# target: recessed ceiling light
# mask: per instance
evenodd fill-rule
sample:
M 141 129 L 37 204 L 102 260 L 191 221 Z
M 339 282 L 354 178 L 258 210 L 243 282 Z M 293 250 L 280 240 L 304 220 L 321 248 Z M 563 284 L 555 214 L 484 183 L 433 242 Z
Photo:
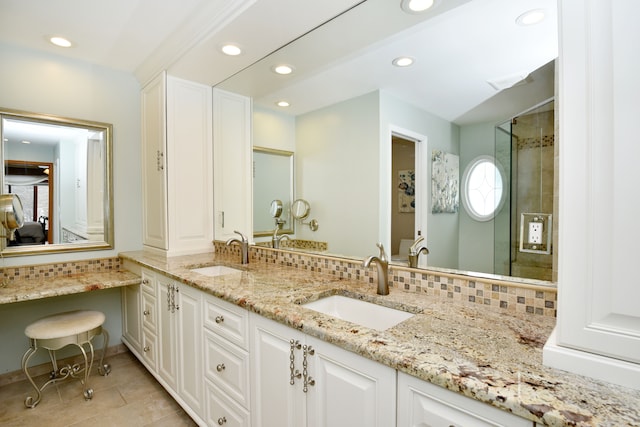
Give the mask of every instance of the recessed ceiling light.
M 283 75 L 287 75 L 293 72 L 293 67 L 290 66 L 285 64 L 281 64 L 283 65 L 278 65 L 274 67 L 273 66 L 273 71 L 279 74 Z
M 526 12 L 520 15 L 516 20 L 516 24 L 523 26 L 528 26 L 537 24 L 543 21 L 545 17 L 545 12 L 541 9 L 535 9 Z
M 435 4 L 435 0 L 401 0 L 401 7 L 405 12 L 414 14 L 423 12 L 431 8 Z
M 289 107 L 290 105 L 290 103 L 286 101 L 282 100 L 277 102 L 276 101 L 276 105 L 280 107 Z
M 392 64 L 398 67 L 406 67 L 412 65 L 414 61 L 414 59 L 410 57 L 397 57 L 399 58 L 395 58 L 392 62 Z
M 55 36 L 49 38 L 49 41 L 53 44 L 59 47 L 63 47 L 67 48 L 73 46 L 72 42 L 67 39 L 63 37 Z
M 221 49 L 224 54 L 231 56 L 236 56 L 241 54 L 242 52 L 241 48 L 236 45 L 230 44 L 228 44 L 223 46 L 222 47 Z

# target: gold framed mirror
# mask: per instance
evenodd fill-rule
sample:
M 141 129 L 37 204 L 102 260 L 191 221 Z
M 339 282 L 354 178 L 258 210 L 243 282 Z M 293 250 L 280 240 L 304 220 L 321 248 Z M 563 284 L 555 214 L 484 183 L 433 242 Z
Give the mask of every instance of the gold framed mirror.
M 2 256 L 19 256 L 58 252 L 112 249 L 114 245 L 113 213 L 112 154 L 112 124 L 8 109 L 0 109 L 0 130 L 3 142 L 0 156 L 4 166 L 0 178 L 3 194 L 17 194 L 23 202 L 24 226 L 8 238 L 2 238 L 0 245 Z

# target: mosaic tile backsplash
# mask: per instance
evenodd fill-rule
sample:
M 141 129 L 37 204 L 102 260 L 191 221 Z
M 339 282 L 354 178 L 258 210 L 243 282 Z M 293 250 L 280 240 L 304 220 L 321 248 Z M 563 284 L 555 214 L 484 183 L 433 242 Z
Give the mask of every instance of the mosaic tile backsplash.
M 544 316 L 556 317 L 557 297 L 556 289 L 542 286 L 496 281 L 465 276 L 389 265 L 389 285 L 407 292 L 423 293 L 432 296 L 475 304 L 497 309 Z M 250 252 L 250 262 L 276 264 L 330 275 L 351 280 L 359 280 L 375 284 L 376 277 L 375 268 L 364 268 L 358 261 L 327 256 L 252 246 Z M 240 251 L 237 245 L 227 246 L 222 242 L 214 242 L 216 256 L 235 260 L 240 257 Z
M 93 272 L 98 272 L 115 271 L 120 269 L 120 260 L 117 256 L 113 258 L 106 258 L 85 260 L 47 264 L 29 265 L 13 267 L 6 267 L 3 269 L 4 278 L 9 281 L 18 280 L 24 280 L 50 278 Z

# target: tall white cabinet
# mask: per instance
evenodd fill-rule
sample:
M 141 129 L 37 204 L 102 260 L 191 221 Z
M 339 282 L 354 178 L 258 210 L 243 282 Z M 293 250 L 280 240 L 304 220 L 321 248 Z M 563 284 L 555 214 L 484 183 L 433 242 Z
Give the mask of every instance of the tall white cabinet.
M 212 87 L 172 77 L 163 72 L 142 89 L 142 168 L 143 198 L 143 243 L 146 250 L 170 256 L 213 251 L 213 154 L 212 121 Z
M 252 200 L 252 161 L 251 120 L 252 102 L 250 98 L 233 93 L 218 89 L 213 89 L 214 143 L 214 170 L 215 190 L 214 194 L 215 218 L 215 236 L 217 240 L 225 240 L 233 236 L 236 230 L 249 236 L 253 235 Z
M 638 194 L 640 146 L 637 142 L 637 121 L 640 111 L 637 95 L 640 91 L 640 62 L 637 53 L 640 30 L 635 18 L 640 14 L 640 3 L 634 0 L 591 1 L 576 0 L 562 0 L 560 4 L 560 50 L 558 79 L 560 124 L 559 133 L 559 166 L 560 176 L 558 314 L 557 328 L 545 347 L 544 358 L 546 364 L 559 368 L 635 388 L 640 388 L 640 311 L 637 303 L 640 298 L 640 286 L 629 270 L 637 261 L 640 231 L 636 223 L 640 213 Z

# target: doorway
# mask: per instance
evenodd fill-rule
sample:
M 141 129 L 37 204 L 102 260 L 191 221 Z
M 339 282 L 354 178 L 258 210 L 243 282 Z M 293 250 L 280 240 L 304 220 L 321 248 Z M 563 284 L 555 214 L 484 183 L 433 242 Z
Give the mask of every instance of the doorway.
M 413 242 L 416 228 L 416 150 L 417 142 L 392 133 L 392 162 L 391 187 L 392 191 L 391 198 L 391 247 L 390 252 L 393 260 L 402 261 L 407 260 L 408 243 Z

